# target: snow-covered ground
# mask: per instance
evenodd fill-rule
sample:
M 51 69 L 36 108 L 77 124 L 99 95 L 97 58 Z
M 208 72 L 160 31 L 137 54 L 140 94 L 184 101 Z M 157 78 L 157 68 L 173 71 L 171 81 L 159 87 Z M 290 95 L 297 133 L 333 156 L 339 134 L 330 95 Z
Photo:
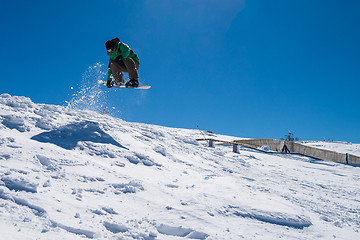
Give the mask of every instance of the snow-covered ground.
M 272 154 L 245 148 L 240 148 L 240 154 L 232 153 L 232 146 L 218 146 L 211 148 L 195 140 L 209 134 L 198 130 L 178 129 L 130 122 L 89 111 L 78 111 L 59 106 L 33 103 L 29 98 L 1 94 L 0 99 L 0 223 L 1 239 L 214 239 L 360 239 L 360 168 L 293 155 Z M 358 151 L 358 145 L 332 143 L 338 151 Z M 224 139 L 224 135 L 217 138 Z

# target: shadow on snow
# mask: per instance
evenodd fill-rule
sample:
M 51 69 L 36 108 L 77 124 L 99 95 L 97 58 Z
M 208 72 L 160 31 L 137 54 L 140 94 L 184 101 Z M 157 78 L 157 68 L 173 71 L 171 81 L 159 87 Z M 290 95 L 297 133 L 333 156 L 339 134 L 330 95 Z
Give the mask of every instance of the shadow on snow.
M 51 131 L 42 133 L 32 137 L 31 139 L 41 142 L 48 143 L 52 143 L 56 145 L 69 150 L 74 149 L 77 145 L 79 141 L 88 141 L 92 142 L 97 143 L 111 144 L 123 148 L 128 149 L 120 144 L 116 141 L 108 134 L 103 131 L 100 127 L 98 123 L 94 122 L 86 121 L 78 123 L 74 123 L 63 126 Z

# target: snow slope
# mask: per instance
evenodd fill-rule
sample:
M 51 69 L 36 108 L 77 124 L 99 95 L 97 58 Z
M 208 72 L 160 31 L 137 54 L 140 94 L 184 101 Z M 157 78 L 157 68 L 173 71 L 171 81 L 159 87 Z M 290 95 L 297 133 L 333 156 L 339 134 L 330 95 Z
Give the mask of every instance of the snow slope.
M 194 130 L 180 129 L 128 122 L 90 111 L 78 111 L 60 106 L 33 103 L 29 98 L 1 94 L 0 101 L 0 239 L 243 239 L 359 239 L 360 217 L 359 168 L 295 155 L 271 154 L 242 147 L 240 154 L 233 153 L 231 146 L 208 147 L 194 140 L 210 134 Z

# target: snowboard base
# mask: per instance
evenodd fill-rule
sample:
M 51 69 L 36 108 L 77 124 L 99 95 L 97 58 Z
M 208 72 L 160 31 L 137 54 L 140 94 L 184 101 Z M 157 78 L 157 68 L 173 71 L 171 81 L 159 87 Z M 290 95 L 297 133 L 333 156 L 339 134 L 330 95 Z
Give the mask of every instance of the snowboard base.
M 149 89 L 152 87 L 148 85 L 146 85 L 135 87 L 127 87 L 124 85 L 113 85 L 112 87 L 118 88 L 133 89 L 141 89 L 146 90 L 144 89 Z M 101 84 L 105 86 L 106 86 L 107 82 L 106 81 L 102 81 Z

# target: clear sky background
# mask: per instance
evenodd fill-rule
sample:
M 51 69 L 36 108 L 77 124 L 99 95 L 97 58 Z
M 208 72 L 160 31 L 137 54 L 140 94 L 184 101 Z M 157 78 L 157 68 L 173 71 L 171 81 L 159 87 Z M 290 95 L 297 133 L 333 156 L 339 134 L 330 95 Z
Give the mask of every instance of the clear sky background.
M 311 0 L 125 0 L 22 1 L 2 0 L 0 4 L 0 74 L 1 80 L 0 93 L 30 97 L 34 102 L 65 105 L 80 88 L 80 84 L 86 71 L 97 63 L 108 64 L 104 43 L 117 36 L 137 53 L 141 62 L 139 73 L 141 83 L 153 86 L 151 90 L 103 89 L 107 94 L 104 103 L 117 109 L 114 115 L 126 120 L 180 128 L 198 128 L 232 136 L 259 138 L 282 138 L 289 130 L 302 140 L 321 140 L 326 139 L 347 141 L 360 143 L 360 108 L 359 104 L 360 78 L 360 1 Z

